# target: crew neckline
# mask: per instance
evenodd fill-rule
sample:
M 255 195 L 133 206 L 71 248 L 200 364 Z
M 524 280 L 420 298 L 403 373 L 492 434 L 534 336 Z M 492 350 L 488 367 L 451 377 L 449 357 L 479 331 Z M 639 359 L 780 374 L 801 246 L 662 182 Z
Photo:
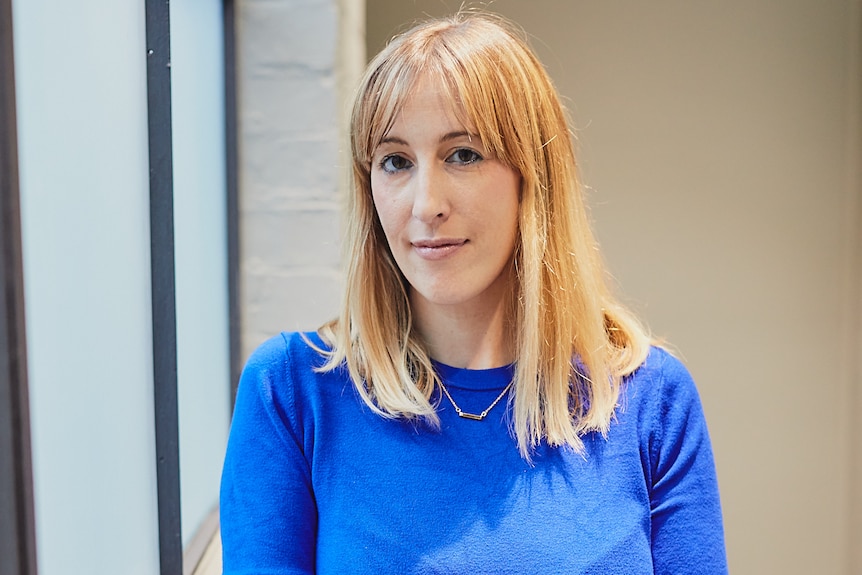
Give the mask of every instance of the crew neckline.
M 473 369 L 454 367 L 432 359 L 434 369 L 447 387 L 465 389 L 477 391 L 488 390 L 499 390 L 507 386 L 512 380 L 515 369 L 515 363 L 493 368 Z

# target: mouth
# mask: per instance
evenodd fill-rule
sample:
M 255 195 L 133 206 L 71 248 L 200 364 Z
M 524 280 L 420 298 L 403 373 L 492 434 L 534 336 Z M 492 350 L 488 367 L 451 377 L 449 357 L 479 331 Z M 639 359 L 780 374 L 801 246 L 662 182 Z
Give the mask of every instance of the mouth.
M 440 239 L 416 240 L 410 243 L 416 248 L 431 248 L 429 249 L 443 248 L 453 246 L 459 246 L 464 244 L 468 241 L 465 239 L 456 239 L 442 238 Z
M 441 238 L 440 239 L 418 240 L 410 242 L 417 254 L 424 259 L 433 260 L 437 260 L 445 258 L 455 253 L 469 241 L 465 239 Z

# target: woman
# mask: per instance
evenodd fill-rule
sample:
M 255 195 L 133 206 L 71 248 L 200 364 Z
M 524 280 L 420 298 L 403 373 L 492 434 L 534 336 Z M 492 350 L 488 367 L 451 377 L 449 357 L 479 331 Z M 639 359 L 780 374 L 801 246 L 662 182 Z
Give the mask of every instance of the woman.
M 353 170 L 345 297 L 341 317 L 311 334 L 283 334 L 263 344 L 250 359 L 241 380 L 222 481 L 221 516 L 226 573 L 726 573 L 721 516 L 711 448 L 697 393 L 684 366 L 652 343 L 636 319 L 611 296 L 583 203 L 567 121 L 555 89 L 519 31 L 492 16 L 462 15 L 423 24 L 396 39 L 371 62 L 357 94 L 351 122 Z

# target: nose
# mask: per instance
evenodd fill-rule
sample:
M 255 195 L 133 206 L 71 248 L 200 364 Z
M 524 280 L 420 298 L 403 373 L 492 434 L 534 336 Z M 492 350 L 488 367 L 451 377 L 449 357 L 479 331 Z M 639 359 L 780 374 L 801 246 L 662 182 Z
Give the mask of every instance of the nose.
M 427 224 L 439 223 L 446 220 L 450 212 L 450 207 L 446 176 L 438 166 L 427 165 L 417 170 L 414 182 L 413 207 L 412 212 L 413 217 Z

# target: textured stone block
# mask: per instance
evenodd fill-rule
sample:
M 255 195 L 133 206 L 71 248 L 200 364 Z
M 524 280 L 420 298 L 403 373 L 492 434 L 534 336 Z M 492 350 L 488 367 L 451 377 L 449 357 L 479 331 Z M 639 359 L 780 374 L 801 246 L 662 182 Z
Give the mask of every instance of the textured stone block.
M 338 147 L 334 132 L 318 139 L 312 139 L 283 136 L 275 138 L 251 137 L 246 138 L 247 153 L 243 181 L 245 187 L 250 193 L 243 195 L 243 209 L 250 211 L 280 209 L 299 200 L 336 201 L 339 180 L 347 173 L 347 167 L 339 164 Z
M 264 339 L 281 331 L 313 330 L 337 315 L 340 305 L 341 281 L 337 274 L 320 273 L 296 274 L 256 274 L 246 273 L 243 288 L 244 296 L 243 311 L 245 318 L 243 334 L 243 345 L 246 356 Z
M 244 264 L 256 273 L 263 273 L 267 271 L 278 273 L 288 270 L 326 269 L 328 273 L 337 273 L 339 269 L 339 214 L 334 210 L 303 210 L 299 209 L 255 213 L 247 215 L 243 246 Z
M 262 0 L 241 3 L 240 18 L 242 49 L 240 53 L 241 62 L 251 70 L 266 68 L 298 68 L 312 71 L 331 70 L 335 67 L 338 27 L 338 16 L 336 2 L 332 0 L 288 0 L 282 1 Z
M 338 0 L 246 0 L 239 6 L 239 49 L 240 225 L 240 291 L 242 352 L 246 357 L 261 341 L 282 330 L 313 329 L 337 314 L 341 294 L 339 186 L 346 180 L 346 161 L 339 151 L 344 144 L 338 123 L 343 121 L 345 90 L 339 90 L 339 83 L 348 81 L 339 70 L 339 49 L 344 50 Z M 364 11 L 358 10 L 353 18 L 364 18 Z M 352 39 L 361 45 L 362 36 Z
M 243 109 L 240 115 L 242 136 L 251 138 L 262 137 L 269 138 L 286 136 L 299 137 L 337 138 L 337 114 L 334 76 L 314 73 L 304 74 L 273 72 L 265 75 L 248 78 L 243 89 Z

